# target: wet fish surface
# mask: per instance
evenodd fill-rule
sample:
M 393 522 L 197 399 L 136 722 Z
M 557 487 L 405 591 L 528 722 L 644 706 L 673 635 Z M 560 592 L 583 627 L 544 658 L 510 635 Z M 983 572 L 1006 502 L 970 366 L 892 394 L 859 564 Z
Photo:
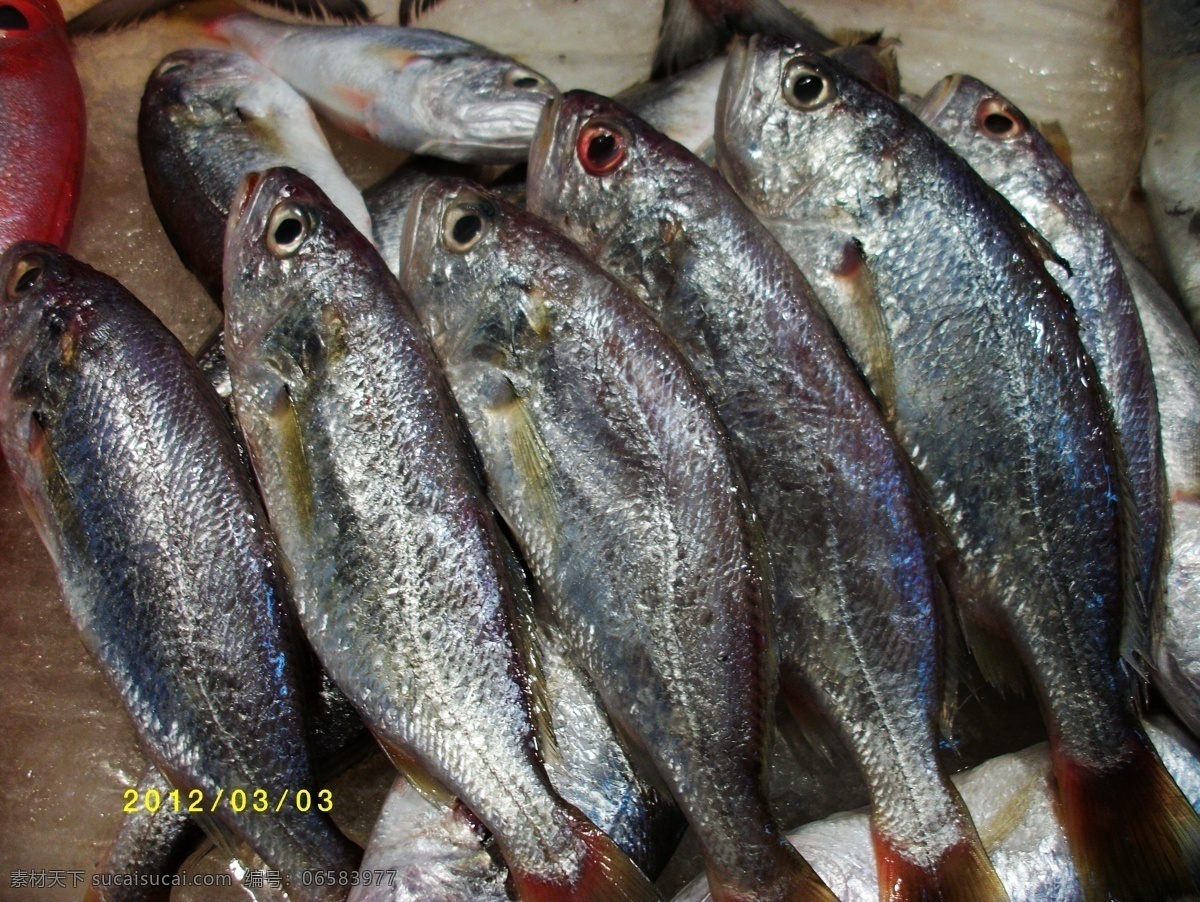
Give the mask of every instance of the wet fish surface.
M 833 731 L 850 747 L 871 791 L 883 886 L 898 900 L 941 891 L 947 898 L 1005 898 L 964 808 L 938 759 L 936 729 L 940 689 L 933 566 L 915 484 L 906 459 L 795 265 L 713 170 L 610 100 L 572 91 L 555 104 L 543 122 L 530 164 L 530 208 L 555 222 L 646 301 L 695 366 L 729 431 L 760 515 L 775 579 L 774 613 L 784 696 L 800 722 Z
M 338 125 L 353 134 L 368 137 L 396 149 L 463 162 L 498 163 L 523 161 L 543 106 L 558 92 L 547 78 L 512 59 L 473 42 L 436 31 L 385 26 L 336 27 L 289 25 L 253 16 L 236 15 L 219 18 L 208 26 L 211 33 L 253 56 L 280 75 Z
M 307 177 L 286 167 L 248 178 L 231 215 L 226 244 L 227 353 L 236 406 L 264 498 L 291 574 L 301 622 L 324 667 L 354 704 L 395 763 L 433 797 L 460 801 L 492 836 L 521 899 L 656 899 L 654 888 L 613 842 L 553 790 L 542 767 L 531 709 L 527 618 L 521 577 L 482 493 L 455 409 L 412 308 L 377 252 Z
M 641 305 L 566 238 L 541 221 L 462 181 L 442 180 L 427 187 L 410 203 L 404 238 L 403 283 L 423 319 L 482 457 L 491 495 L 518 541 L 568 649 L 590 677 L 608 712 L 651 761 L 697 833 L 713 882 L 731 898 L 776 899 L 809 898 L 822 889 L 804 862 L 784 843 L 769 813 L 762 784 L 773 662 L 767 656 L 764 562 L 750 502 L 715 412 L 685 361 Z
M 317 798 L 299 701 L 304 678 L 291 655 L 298 636 L 274 542 L 217 400 L 175 337 L 118 283 L 47 245 L 19 242 L 0 263 L 8 299 L 0 326 L 0 440 L 39 533 L 53 560 L 64 597 L 85 644 L 126 704 L 148 757 L 184 796 L 196 789 L 212 801 L 235 790 L 266 790 L 272 798 L 306 789 Z M 226 843 L 245 843 L 287 879 L 297 898 L 340 899 L 341 889 L 303 886 L 300 872 L 307 868 L 352 869 L 360 854 L 323 813 L 286 807 L 270 816 L 218 805 L 203 818 L 206 829 Z
M 1141 170 L 1141 183 L 1147 194 L 1151 222 L 1193 329 L 1200 333 L 1200 126 L 1195 115 L 1195 98 L 1200 92 L 1200 4 L 1193 0 L 1148 0 L 1140 5 L 1143 43 L 1142 60 L 1146 141 Z
M 1066 267 L 1051 263 L 1056 280 L 1070 299 L 1078 318 L 1082 342 L 1092 359 L 1111 404 L 1120 447 L 1136 508 L 1137 544 L 1132 566 L 1139 571 L 1140 603 L 1127 607 L 1127 617 L 1132 617 L 1124 642 L 1145 658 L 1149 655 L 1151 615 L 1156 603 L 1164 560 L 1166 499 L 1157 399 L 1149 352 L 1134 298 L 1106 224 L 1050 143 L 1012 102 L 972 76 L 952 75 L 929 91 L 918 115 L 1045 238 Z
M 149 78 L 141 102 L 138 124 L 138 145 L 151 200 L 176 253 L 219 305 L 221 301 L 225 225 L 236 190 L 247 174 L 287 164 L 312 177 L 363 234 L 371 234 L 371 220 L 363 200 L 334 157 L 309 105 L 284 80 L 247 55 L 219 50 L 179 50 L 165 57 Z
M 1137 722 L 1119 655 L 1122 618 L 1134 582 L 1122 562 L 1122 487 L 1108 414 L 1093 365 L 1082 346 L 1070 304 L 1044 266 L 1044 253 L 1020 216 L 912 114 L 805 46 L 763 37 L 732 51 L 719 109 L 716 139 L 721 170 L 804 267 L 819 268 L 806 249 L 834 237 L 859 254 L 872 302 L 853 309 L 829 293 L 821 297 L 837 324 L 875 310 L 875 323 L 842 333 L 860 360 L 882 352 L 892 369 L 886 386 L 865 366 L 876 393 L 886 394 L 895 430 L 921 475 L 954 551 L 945 571 L 975 655 L 997 681 L 1014 680 L 1008 642 L 1016 649 L 1045 711 L 1063 816 L 1087 898 L 1156 899 L 1200 886 L 1200 822 L 1162 766 Z

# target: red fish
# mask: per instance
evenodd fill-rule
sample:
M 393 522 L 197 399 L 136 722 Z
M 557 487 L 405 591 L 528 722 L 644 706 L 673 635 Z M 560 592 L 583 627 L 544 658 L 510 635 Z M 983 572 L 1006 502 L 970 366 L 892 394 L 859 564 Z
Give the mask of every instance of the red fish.
M 85 110 L 81 85 L 74 67 L 63 14 L 55 0 L 0 0 L 0 252 L 21 238 L 64 246 L 69 236 L 80 192 L 85 141 Z

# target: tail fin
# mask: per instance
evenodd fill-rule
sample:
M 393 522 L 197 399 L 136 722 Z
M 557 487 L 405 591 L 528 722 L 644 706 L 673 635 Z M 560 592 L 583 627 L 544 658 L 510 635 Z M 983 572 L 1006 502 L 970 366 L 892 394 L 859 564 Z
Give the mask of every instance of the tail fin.
M 1060 819 L 1066 833 L 1083 890 L 1085 902 L 1119 899 L 1123 902 L 1156 902 L 1200 892 L 1200 820 L 1142 733 L 1137 732 L 1134 753 L 1117 768 L 1098 771 L 1063 755 L 1052 746 L 1052 764 L 1058 787 Z
M 873 831 L 881 899 L 894 902 L 1008 902 L 1008 897 L 977 836 L 960 841 L 945 852 L 931 871 L 906 859 L 886 838 Z
M 578 873 L 572 878 L 564 878 L 560 871 L 549 874 L 536 874 L 522 871 L 510 864 L 510 875 L 517 898 L 523 902 L 662 902 L 663 898 L 651 882 L 613 841 L 583 816 L 568 807 L 571 829 L 584 852 Z
M 836 45 L 810 22 L 782 5 L 778 0 L 728 0 L 704 4 L 707 10 L 702 12 L 692 0 L 666 0 L 660 34 L 652 69 L 651 79 L 663 78 L 702 61 L 721 51 L 734 33 L 745 34 L 767 33 L 800 40 L 822 52 Z

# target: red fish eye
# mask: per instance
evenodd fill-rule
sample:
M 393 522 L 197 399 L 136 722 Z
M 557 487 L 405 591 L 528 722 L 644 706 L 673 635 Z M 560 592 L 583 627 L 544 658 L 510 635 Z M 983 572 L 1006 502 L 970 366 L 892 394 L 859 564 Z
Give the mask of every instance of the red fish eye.
M 577 151 L 581 164 L 588 173 L 599 176 L 608 174 L 616 170 L 624 160 L 626 153 L 626 143 L 624 137 L 612 129 L 598 124 L 589 124 L 581 130 L 577 143 Z
M 42 31 L 51 25 L 51 19 L 36 3 L 32 3 L 27 0 L 0 0 L 0 36 L 6 33 L 14 33 L 32 31 Z
M 982 100 L 976 112 L 976 124 L 986 136 L 996 139 L 1003 140 L 1017 137 L 1024 133 L 1025 125 L 1019 116 L 1015 114 L 1003 100 L 993 97 Z

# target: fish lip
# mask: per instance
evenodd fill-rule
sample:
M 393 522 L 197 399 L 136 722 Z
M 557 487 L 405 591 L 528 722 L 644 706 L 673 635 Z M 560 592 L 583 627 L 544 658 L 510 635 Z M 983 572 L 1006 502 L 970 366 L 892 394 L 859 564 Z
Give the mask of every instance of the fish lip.
M 530 211 L 542 211 L 541 195 L 545 187 L 544 181 L 555 146 L 557 133 L 557 126 L 563 104 L 564 96 L 559 94 L 543 107 L 529 149 L 527 169 L 527 205 Z
M 925 95 L 915 112 L 919 119 L 927 125 L 931 125 L 945 109 L 955 94 L 963 79 L 962 75 L 956 73 L 943 78 L 932 87 Z

